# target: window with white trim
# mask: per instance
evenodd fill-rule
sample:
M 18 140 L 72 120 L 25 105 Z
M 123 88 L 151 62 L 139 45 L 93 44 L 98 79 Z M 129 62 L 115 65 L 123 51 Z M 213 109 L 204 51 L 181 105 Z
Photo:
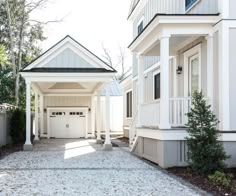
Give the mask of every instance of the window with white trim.
M 154 72 L 153 78 L 154 86 L 153 84 L 154 89 L 153 94 L 154 92 L 154 100 L 160 99 L 160 90 L 161 86 L 160 79 L 160 72 L 156 72 L 155 74 Z
M 144 22 L 144 17 L 142 17 L 139 21 L 137 25 L 137 29 L 138 35 L 141 34 L 144 28 L 144 24 L 143 20 Z
M 192 5 L 198 1 L 199 0 L 185 0 L 185 10 L 188 10 Z
M 128 91 L 126 94 L 126 118 L 132 118 L 132 91 Z

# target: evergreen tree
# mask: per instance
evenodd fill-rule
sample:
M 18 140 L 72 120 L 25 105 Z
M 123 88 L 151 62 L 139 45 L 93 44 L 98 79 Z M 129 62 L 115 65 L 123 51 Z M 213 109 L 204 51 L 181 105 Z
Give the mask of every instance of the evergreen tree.
M 189 149 L 189 158 L 192 169 L 196 172 L 200 174 L 208 174 L 214 172 L 218 170 L 220 171 L 225 168 L 225 161 L 228 157 L 225 152 L 222 143 L 217 140 L 219 134 L 217 128 L 219 122 L 216 117 L 211 110 L 211 106 L 207 105 L 206 101 L 203 96 L 202 92 L 198 93 L 199 92 L 194 92 L 193 96 L 191 112 L 187 113 L 188 118 L 187 131 L 190 135 L 186 138 Z

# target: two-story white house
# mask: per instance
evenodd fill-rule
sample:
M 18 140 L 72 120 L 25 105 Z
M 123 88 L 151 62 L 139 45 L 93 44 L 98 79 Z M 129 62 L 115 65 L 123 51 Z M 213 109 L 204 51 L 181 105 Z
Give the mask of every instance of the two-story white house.
M 191 97 L 194 90 L 202 90 L 206 98 L 220 121 L 219 128 L 221 135 L 219 140 L 223 142 L 226 151 L 231 157 L 227 162 L 228 166 L 236 166 L 236 87 L 234 83 L 236 76 L 236 11 L 236 0 L 132 0 L 128 19 L 133 25 L 133 39 L 128 48 L 133 52 L 133 69 L 130 90 L 124 95 L 128 97 L 128 93 L 132 92 L 132 113 L 131 115 L 126 111 L 129 118 L 129 133 L 131 150 L 140 156 L 157 163 L 162 167 L 182 166 L 187 164 L 187 147 L 185 139 L 187 135 L 185 125 L 187 121 L 186 113 L 188 112 L 191 105 Z

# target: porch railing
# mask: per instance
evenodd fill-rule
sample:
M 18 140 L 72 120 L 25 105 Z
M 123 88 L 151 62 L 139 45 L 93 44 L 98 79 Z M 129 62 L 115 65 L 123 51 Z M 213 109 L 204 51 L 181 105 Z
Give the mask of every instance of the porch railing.
M 145 127 L 158 127 L 158 126 L 160 122 L 160 102 L 159 100 L 154 102 L 142 104 L 141 107 L 141 125 Z
M 182 127 L 186 125 L 188 121 L 187 113 L 190 112 L 192 103 L 192 97 L 178 97 L 176 98 L 170 98 L 170 123 L 172 127 Z M 207 104 L 210 104 L 210 99 L 206 97 L 205 99 Z
M 170 124 L 174 127 L 180 127 L 185 126 L 188 120 L 187 116 L 185 115 L 190 111 L 191 107 L 191 97 L 179 97 L 175 98 L 170 98 Z

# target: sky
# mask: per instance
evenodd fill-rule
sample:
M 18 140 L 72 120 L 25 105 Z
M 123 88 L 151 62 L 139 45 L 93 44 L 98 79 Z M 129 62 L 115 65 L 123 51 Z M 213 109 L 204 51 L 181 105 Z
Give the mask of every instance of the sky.
M 44 22 L 54 20 L 58 20 L 63 19 L 63 21 L 58 23 L 50 23 L 45 28 L 45 34 L 47 38 L 42 44 L 42 47 L 44 51 L 49 48 L 68 34 L 101 58 L 104 53 L 102 49 L 102 43 L 106 49 L 107 48 L 113 59 L 116 65 L 119 51 L 119 47 L 126 48 L 132 40 L 132 27 L 131 23 L 127 21 L 128 12 L 130 4 L 130 0 L 50 0 L 50 2 L 43 8 L 33 13 L 31 17 L 34 19 L 39 20 Z M 127 48 L 126 53 L 126 67 L 130 66 L 131 60 L 130 52 Z

